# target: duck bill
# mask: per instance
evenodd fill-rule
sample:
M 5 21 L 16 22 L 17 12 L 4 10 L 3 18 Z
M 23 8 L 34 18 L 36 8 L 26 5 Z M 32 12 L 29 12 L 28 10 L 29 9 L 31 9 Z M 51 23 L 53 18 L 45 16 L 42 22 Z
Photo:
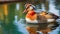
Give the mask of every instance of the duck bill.
M 23 12 L 24 13 L 28 12 L 27 11 L 26 8 Z

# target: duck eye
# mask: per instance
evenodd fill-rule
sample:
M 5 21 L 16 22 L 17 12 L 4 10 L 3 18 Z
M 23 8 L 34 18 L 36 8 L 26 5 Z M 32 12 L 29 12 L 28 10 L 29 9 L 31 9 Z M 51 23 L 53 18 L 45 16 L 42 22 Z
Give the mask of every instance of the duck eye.
M 46 14 L 48 14 L 47 12 Z

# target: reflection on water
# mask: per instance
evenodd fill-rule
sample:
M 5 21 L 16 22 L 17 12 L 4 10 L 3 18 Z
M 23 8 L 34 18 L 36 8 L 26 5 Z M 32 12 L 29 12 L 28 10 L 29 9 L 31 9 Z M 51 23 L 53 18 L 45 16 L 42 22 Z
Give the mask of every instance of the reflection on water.
M 55 4 L 55 0 L 51 1 L 53 0 L 50 0 L 49 3 L 49 12 L 51 12 L 59 16 L 59 12 L 56 8 Z
M 3 15 L 3 11 L 2 11 L 2 15 L 4 16 L 2 18 L 5 18 L 4 20 L 0 20 L 0 34 L 28 34 L 28 32 L 25 27 L 26 24 L 25 24 L 25 19 L 24 19 L 21 17 L 21 14 L 23 17 L 24 15 L 23 16 L 21 12 L 23 11 L 23 5 L 19 5 L 19 3 L 16 6 L 13 6 L 13 5 L 15 5 L 15 4 L 9 5 L 10 6 L 8 10 L 9 10 L 9 15 L 7 17 L 5 15 Z M 59 16 L 59 10 L 56 9 L 56 6 L 54 2 L 55 0 L 49 0 L 49 11 Z M 59 27 L 57 27 L 58 28 L 50 32 L 49 34 L 59 34 L 58 32 L 59 32 Z M 45 10 L 45 8 L 43 4 L 41 5 L 43 7 L 39 9 L 37 8 L 37 10 L 36 11 L 38 11 L 38 12 L 41 11 L 40 9 Z M 15 7 L 17 6 L 17 8 L 16 9 L 19 10 L 16 12 Z M 20 6 L 22 7 L 20 9 L 18 8 Z M 15 15 L 15 13 L 17 14 Z M 8 23 L 6 21 L 8 21 Z M 11 9 L 12 6 L 12 9 Z M 37 6 L 37 7 L 39 7 Z M 14 18 L 14 17 L 16 17 Z M 4 21 L 4 20 L 6 20 Z M 1 10 L 0 10 L 1 11 Z M 1 16 L 1 15 L 0 15 Z M 1 19 L 1 18 L 0 18 Z M 19 19 L 19 20 L 18 20 Z M 60 21 L 59 21 L 60 22 Z M 5 22 L 6 22 L 6 23 Z
M 17 16 L 15 16 L 16 21 L 15 19 L 14 23 L 17 27 L 19 29 L 17 30 L 23 33 L 21 34 L 28 34 L 28 32 L 25 27 L 25 24 L 22 24 L 24 21 L 25 20 L 21 18 L 18 22 L 17 20 Z

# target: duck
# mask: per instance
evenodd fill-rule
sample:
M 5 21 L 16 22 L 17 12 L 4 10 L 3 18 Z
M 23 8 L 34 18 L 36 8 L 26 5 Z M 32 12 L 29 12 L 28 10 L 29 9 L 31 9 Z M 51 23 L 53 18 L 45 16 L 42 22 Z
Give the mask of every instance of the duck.
M 26 8 L 23 13 L 27 12 L 25 13 L 27 13 L 25 19 L 27 23 L 49 23 L 54 24 L 52 23 L 57 24 L 59 24 L 55 21 L 60 18 L 59 17 L 59 16 L 56 15 L 50 12 L 44 11 L 42 11 L 38 13 L 35 12 L 35 6 L 31 4 L 26 4 L 26 6 L 25 4 Z M 49 26 L 48 25 L 48 27 L 49 27 Z
M 58 27 L 59 26 L 58 23 L 56 21 L 60 17 L 52 13 L 46 12 L 46 11 L 42 11 L 38 13 L 35 12 L 35 6 L 31 4 L 26 4 L 25 6 L 26 6 L 26 9 L 23 11 L 23 13 L 27 13 L 25 19 L 27 23 L 38 23 L 39 24 L 39 27 L 41 26 L 41 24 L 39 24 L 39 23 L 42 23 L 42 26 L 43 24 L 46 24 L 47 26 L 45 27 L 45 25 L 44 26 L 47 30 L 47 32 L 50 31 L 50 28 Z M 40 32 L 41 31 L 40 29 L 42 29 L 42 32 L 43 32 L 43 29 L 45 33 L 45 31 L 44 28 L 41 27 L 41 28 L 38 28 Z M 27 30 L 32 31 L 30 30 L 32 28 L 28 26 L 27 28 Z M 48 25 L 47 23 L 49 23 Z M 51 24 L 52 24 L 52 27 Z M 49 30 L 48 29 L 49 29 Z M 31 33 L 31 32 L 30 33 Z
M 26 12 L 27 13 L 25 18 L 27 23 L 28 22 L 28 23 L 38 23 L 38 19 L 43 20 L 45 19 L 45 22 L 47 20 L 48 22 L 53 22 L 55 20 L 55 17 L 54 17 L 54 19 L 51 19 L 53 16 L 49 14 L 48 12 L 45 11 L 42 11 L 37 14 L 35 10 L 35 6 L 31 4 L 27 4 L 25 5 L 26 6 L 26 8 L 23 13 L 25 13 Z M 36 17 L 39 15 L 41 18 Z M 56 16 L 56 15 L 55 16 Z M 38 19 L 37 18 L 38 18 Z

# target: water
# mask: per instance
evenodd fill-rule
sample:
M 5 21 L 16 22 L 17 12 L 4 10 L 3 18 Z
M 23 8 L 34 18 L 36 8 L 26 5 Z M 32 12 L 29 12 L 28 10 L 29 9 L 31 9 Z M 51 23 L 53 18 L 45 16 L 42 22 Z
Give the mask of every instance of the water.
M 22 34 L 29 34 L 28 31 L 26 30 L 26 27 L 25 27 L 25 21 L 24 21 L 26 19 L 20 18 L 20 20 L 18 21 L 18 15 L 15 15 L 15 19 L 13 23 L 10 23 L 10 20 L 9 23 L 6 23 L 6 24 L 2 23 L 2 21 L 0 21 L 0 26 L 1 28 L 0 28 L 1 32 L 3 32 L 3 34 L 7 34 L 7 31 L 9 34 L 21 34 L 22 33 Z M 55 0 L 49 0 L 49 12 L 55 13 L 53 13 L 59 16 L 59 10 L 55 8 L 57 8 L 54 2 L 55 2 Z M 60 26 L 56 28 L 56 29 L 50 32 L 49 32 L 49 34 L 60 34 L 58 33 L 59 32 L 59 28 Z M 37 6 L 37 10 L 35 11 L 40 12 L 42 10 L 43 11 L 45 10 L 44 4 L 41 4 L 41 9 L 38 9 L 39 8 L 39 6 Z M 23 7 L 19 8 L 19 6 L 21 6 L 21 5 L 19 5 L 19 3 L 17 3 L 15 8 L 17 9 L 17 12 L 19 12 L 20 9 Z M 13 15 L 14 12 L 13 13 L 11 12 L 12 14 L 10 14 L 10 16 Z M 60 19 L 57 20 L 58 22 L 60 22 Z M 11 21 L 13 20 L 11 16 Z M 10 17 L 6 18 L 9 19 Z M 20 13 L 19 13 L 19 16 L 20 16 Z M 13 10 L 11 10 L 12 12 Z M 21 15 L 24 16 L 24 15 Z M 6 25 L 9 24 L 9 25 Z M 17 29 L 14 29 L 17 28 Z M 12 24 L 14 24 L 12 25 Z M 14 28 L 14 27 L 16 27 Z M 13 7 L 14 8 L 14 7 Z M 58 7 L 59 8 L 59 7 Z M 15 10 L 15 9 L 14 9 Z M 3 16 L 3 15 L 2 15 Z M 4 17 L 5 18 L 5 17 Z M 6 20 L 5 20 L 6 21 Z M 60 23 L 59 23 L 60 24 Z M 3 24 L 3 25 L 2 24 Z
M 17 16 L 16 14 L 14 24 L 17 26 L 18 30 L 19 31 L 23 33 L 24 34 L 29 34 L 25 27 L 25 24 L 23 24 L 24 20 L 24 19 L 21 18 L 18 22 L 17 20 Z
M 59 10 L 56 9 L 55 6 L 56 8 L 55 4 L 55 0 L 49 0 L 49 12 L 51 12 L 59 16 Z

